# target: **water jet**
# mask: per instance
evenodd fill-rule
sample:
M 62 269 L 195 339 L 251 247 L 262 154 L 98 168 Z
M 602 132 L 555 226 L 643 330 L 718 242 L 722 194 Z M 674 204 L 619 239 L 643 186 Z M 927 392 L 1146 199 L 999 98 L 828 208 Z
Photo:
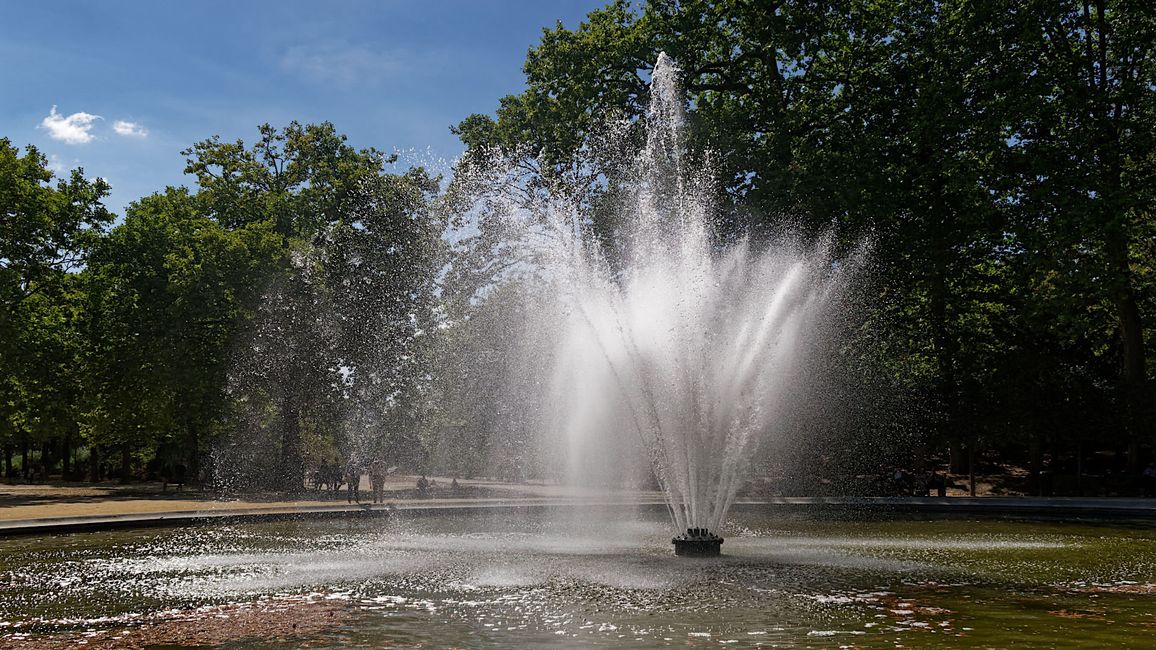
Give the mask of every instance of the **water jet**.
M 502 340 L 507 357 L 535 360 L 531 367 L 512 373 L 501 400 L 519 395 L 515 424 L 546 433 L 543 447 L 569 483 L 605 486 L 646 475 L 665 498 L 677 555 L 718 556 L 729 510 L 762 443 L 786 432 L 793 413 L 806 401 L 817 349 L 856 264 L 834 260 L 828 246 L 788 238 L 768 243 L 718 232 L 725 219 L 710 153 L 692 149 L 679 68 L 663 53 L 653 68 L 643 147 L 616 165 L 613 205 L 601 213 L 614 213 L 613 244 L 598 234 L 597 216 L 588 205 L 573 200 L 580 188 L 528 193 L 513 174 L 496 165 L 495 196 L 478 197 L 496 223 L 501 253 L 518 262 L 486 265 L 515 269 L 519 276 L 494 282 L 512 284 L 516 316 L 485 332 L 488 342 Z

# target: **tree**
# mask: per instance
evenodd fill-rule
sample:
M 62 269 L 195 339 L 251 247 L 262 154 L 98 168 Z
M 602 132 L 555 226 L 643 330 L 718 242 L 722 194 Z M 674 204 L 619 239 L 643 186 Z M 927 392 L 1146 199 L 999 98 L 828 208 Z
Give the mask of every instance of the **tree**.
M 194 175 L 198 186 L 196 196 L 205 213 L 229 229 L 259 222 L 267 222 L 286 242 L 293 237 L 309 239 L 323 233 L 329 225 L 341 219 L 349 210 L 351 200 L 365 184 L 381 174 L 384 166 L 397 160 L 374 149 L 357 150 L 346 144 L 346 137 L 337 133 L 333 124 L 303 125 L 295 121 L 280 131 L 266 123 L 258 127 L 259 137 L 250 149 L 241 141 L 226 143 L 215 137 L 199 142 L 181 153 L 187 157 L 185 173 Z
M 16 304 L 34 294 L 53 286 L 65 271 L 73 270 L 82 264 L 87 249 L 114 217 L 101 203 L 110 188 L 103 179 L 85 180 L 82 169 L 73 170 L 68 179 L 61 179 L 52 187 L 53 175 L 44 156 L 34 147 L 27 147 L 23 157 L 7 138 L 0 138 L 0 205 L 5 210 L 0 224 L 0 305 L 5 321 Z
M 1033 281 L 1073 300 L 1064 309 L 1084 321 L 1078 327 L 1089 333 L 1099 330 L 1105 316 L 1113 326 L 1095 336 L 1103 346 L 1095 353 L 1115 358 L 1118 400 L 1123 404 L 1133 465 L 1139 443 L 1154 443 L 1156 423 L 1152 407 L 1156 395 L 1149 369 L 1150 318 L 1153 292 L 1151 276 L 1156 200 L 1152 190 L 1156 169 L 1156 7 L 1147 2 L 1100 0 L 1082 2 L 1032 3 L 1025 8 L 1038 28 L 1034 38 L 1025 44 L 1036 61 L 1025 84 L 1027 101 L 1016 125 L 1014 137 L 1026 155 L 1019 189 L 1022 204 L 1024 244 L 1034 257 Z
M 131 204 L 124 221 L 95 247 L 84 275 L 89 287 L 87 366 L 89 370 L 89 437 L 93 444 L 122 451 L 122 478 L 127 478 L 131 453 L 144 449 L 185 465 L 196 477 L 203 446 L 226 410 L 226 378 L 235 338 L 271 262 L 279 253 L 279 241 L 268 228 L 260 224 L 229 231 L 200 213 L 194 198 L 185 188 L 171 188 Z
M 577 181 L 587 183 L 596 229 L 613 234 L 613 211 L 599 211 L 599 199 L 615 192 L 615 156 L 598 143 L 608 121 L 625 120 L 628 141 L 645 113 L 645 86 L 659 50 L 673 56 L 681 68 L 695 145 L 713 152 L 721 193 L 720 232 L 830 234 L 843 245 L 867 237 L 873 244 L 876 299 L 864 322 L 882 328 L 860 341 L 877 349 L 847 349 L 847 355 L 875 358 L 918 405 L 917 438 L 935 448 L 947 442 L 955 452 L 1004 441 L 1037 450 L 1042 441 L 1083 438 L 1054 416 L 1073 408 L 1063 395 L 1080 394 L 1080 404 L 1125 404 L 1096 411 L 1107 429 L 1126 427 L 1133 442 L 1149 438 L 1152 346 L 1144 310 L 1151 310 L 1153 133 L 1153 8 L 1140 2 L 862 2 L 655 1 L 640 7 L 618 1 L 592 13 L 576 30 L 548 29 L 526 61 L 527 91 L 501 100 L 495 117 L 472 115 L 455 128 L 468 148 L 465 168 L 498 152 L 513 159 L 545 188 Z M 1118 380 L 1105 371 L 1105 358 L 1118 359 Z
M 24 155 L 6 138 L 0 138 L 0 439 L 4 446 L 7 470 L 11 469 L 12 444 L 19 438 L 26 448 L 31 436 L 40 441 L 75 438 L 76 349 L 73 325 L 76 313 L 76 284 L 70 272 L 82 266 L 88 250 L 114 216 L 101 203 L 109 188 L 102 179 L 87 181 L 79 168 L 57 183 L 45 157 L 33 147 L 26 148 Z
M 283 130 L 261 125 L 259 140 L 249 149 L 242 142 L 224 143 L 215 138 L 198 143 L 184 153 L 189 157 L 186 171 L 196 176 L 200 188 L 195 197 L 207 214 L 228 229 L 262 223 L 280 237 L 283 253 L 265 276 L 263 298 L 247 331 L 251 347 L 239 345 L 233 386 L 258 413 L 271 401 L 280 431 L 280 461 L 275 473 L 280 489 L 300 490 L 304 466 L 303 426 L 334 421 L 340 399 L 351 398 L 348 410 L 369 421 L 377 436 L 382 431 L 385 412 L 397 413 L 421 372 L 417 355 L 420 334 L 428 330 L 430 295 L 439 252 L 441 227 L 428 207 L 439 182 L 418 168 L 396 175 L 385 170 L 397 160 L 372 149 L 354 150 L 331 124 L 303 125 L 294 122 Z M 395 422 L 391 429 L 412 431 L 414 427 Z M 330 426 L 325 435 L 341 435 Z
M 20 326 L 15 329 L 2 382 L 4 399 L 0 406 L 0 438 L 4 445 L 6 475 L 11 474 L 14 445 L 19 445 L 23 461 L 22 472 L 26 479 L 34 478 L 29 455 L 30 448 L 38 448 L 40 452 L 39 466 L 46 475 L 60 459 L 63 475 L 71 474 L 71 451 L 79 441 L 78 426 L 82 416 L 84 377 L 82 359 L 84 347 L 79 324 L 83 319 L 84 296 L 82 283 L 72 274 L 60 279 L 52 294 L 36 292 L 16 305 L 14 315 Z

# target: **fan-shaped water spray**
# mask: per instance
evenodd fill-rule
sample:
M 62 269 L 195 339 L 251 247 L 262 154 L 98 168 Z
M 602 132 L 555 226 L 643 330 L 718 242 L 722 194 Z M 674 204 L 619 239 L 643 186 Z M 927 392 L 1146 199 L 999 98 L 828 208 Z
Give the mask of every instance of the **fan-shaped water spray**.
M 745 239 L 723 246 L 712 229 L 718 212 L 709 164 L 697 167 L 686 143 L 686 118 L 676 65 L 662 54 L 653 71 L 645 148 L 635 157 L 628 180 L 618 182 L 621 249 L 611 255 L 590 228 L 591 216 L 560 199 L 549 198 L 531 208 L 511 209 L 507 222 L 520 226 L 510 244 L 526 253 L 518 257 L 551 286 L 546 299 L 528 312 L 540 314 L 549 336 L 539 336 L 527 355 L 549 360 L 545 420 L 564 456 L 594 447 L 624 448 L 623 439 L 632 439 L 642 450 L 665 496 L 678 537 L 675 546 L 689 553 L 717 554 L 721 530 L 758 440 L 775 432 L 778 421 L 797 394 L 794 386 L 807 363 L 806 353 L 842 280 L 826 251 L 787 246 L 757 248 Z

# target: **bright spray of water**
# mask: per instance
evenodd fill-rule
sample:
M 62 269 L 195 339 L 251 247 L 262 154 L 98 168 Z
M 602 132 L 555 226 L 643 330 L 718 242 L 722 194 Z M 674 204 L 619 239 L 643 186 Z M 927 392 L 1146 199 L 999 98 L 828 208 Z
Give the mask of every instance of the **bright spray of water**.
M 844 276 L 824 250 L 805 252 L 780 246 L 758 251 L 746 241 L 723 247 L 713 235 L 713 180 L 708 170 L 690 169 L 685 142 L 686 118 L 676 65 L 663 53 L 653 70 L 645 149 L 634 160 L 632 180 L 621 208 L 624 256 L 614 265 L 587 227 L 586 216 L 559 200 L 520 214 L 520 235 L 510 242 L 537 266 L 533 275 L 550 283 L 549 306 L 536 305 L 549 336 L 539 337 L 527 354 L 551 360 L 543 427 L 552 431 L 562 455 L 596 447 L 624 448 L 624 439 L 643 450 L 664 494 L 677 532 L 700 527 L 719 533 L 759 440 L 775 434 L 780 418 L 800 396 L 797 388 L 806 373 L 807 357 Z

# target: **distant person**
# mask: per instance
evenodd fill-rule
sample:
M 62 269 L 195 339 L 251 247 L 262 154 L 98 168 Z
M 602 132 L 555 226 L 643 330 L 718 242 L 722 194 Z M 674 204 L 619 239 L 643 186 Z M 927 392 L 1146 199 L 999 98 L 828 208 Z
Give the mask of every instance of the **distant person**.
M 947 497 L 947 482 L 945 477 L 937 472 L 931 472 L 930 478 L 928 482 L 928 492 L 933 490 L 938 497 Z
M 1148 497 L 1156 497 L 1156 463 L 1151 463 L 1142 471 L 1142 482 L 1143 496 Z
M 457 478 L 453 477 L 450 488 L 451 492 L 454 496 L 458 496 L 461 490 Z
M 930 496 L 932 477 L 932 473 L 927 470 L 917 473 L 914 479 L 914 491 L 913 493 L 915 496 L 926 497 Z
M 373 498 L 373 503 L 384 503 L 384 486 L 386 478 L 388 474 L 388 469 L 383 460 L 375 460 L 370 464 L 369 473 Z
M 360 503 L 359 498 L 359 490 L 362 472 L 360 467 L 355 462 L 351 461 L 346 465 L 345 474 L 345 481 L 348 485 L 347 490 L 347 503 Z
M 187 468 L 185 464 L 178 461 L 172 468 L 171 482 L 176 484 L 177 493 L 181 491 L 186 481 Z
M 423 497 L 427 496 L 429 490 L 430 484 L 425 475 L 424 474 L 419 477 L 416 483 L 417 490 L 419 496 Z
M 335 493 L 339 491 L 344 481 L 344 472 L 338 462 L 336 460 L 328 466 L 328 480 L 331 491 Z
M 914 488 L 914 481 L 912 475 L 902 468 L 897 468 L 893 475 L 893 488 L 897 496 L 911 496 Z

